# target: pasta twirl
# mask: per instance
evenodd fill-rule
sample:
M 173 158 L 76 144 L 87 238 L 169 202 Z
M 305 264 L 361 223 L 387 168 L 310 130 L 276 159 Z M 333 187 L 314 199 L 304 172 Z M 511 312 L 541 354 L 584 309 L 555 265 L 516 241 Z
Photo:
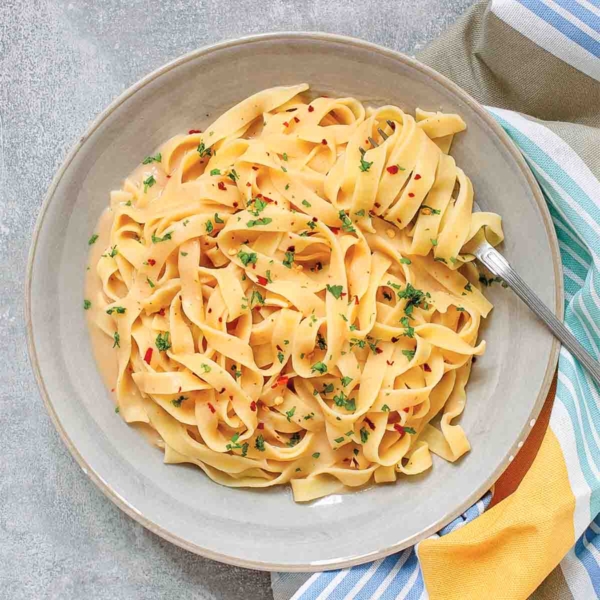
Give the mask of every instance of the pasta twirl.
M 92 277 L 98 288 L 86 302 L 92 328 L 100 328 L 111 340 L 117 362 L 114 386 L 120 414 L 128 423 L 143 423 L 154 431 L 167 463 L 195 463 L 215 482 L 234 487 L 263 487 L 291 483 L 296 501 L 305 501 L 372 482 L 394 482 L 400 474 L 414 475 L 432 466 L 431 452 L 453 462 L 471 448 L 456 418 L 463 412 L 472 357 L 484 353 L 485 343 L 476 341 L 480 323 L 493 307 L 483 295 L 468 243 L 484 234 L 495 245 L 504 238 L 499 215 L 473 212 L 473 185 L 448 153 L 454 135 L 466 128 L 459 115 L 416 111 L 416 119 L 394 106 L 367 108 L 355 99 L 320 97 L 309 101 L 305 84 L 260 91 L 226 112 L 204 131 L 175 136 L 145 160 L 111 197 L 103 255 L 94 255 Z

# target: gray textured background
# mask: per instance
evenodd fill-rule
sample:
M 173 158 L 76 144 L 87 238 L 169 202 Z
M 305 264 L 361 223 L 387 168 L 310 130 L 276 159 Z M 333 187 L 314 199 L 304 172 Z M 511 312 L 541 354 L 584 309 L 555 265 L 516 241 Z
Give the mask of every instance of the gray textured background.
M 474 0 L 364 0 L 357 2 L 334 0 L 207 0 L 0 0 L 0 248 L 3 259 L 0 263 L 0 405 L 0 597 L 12 600 L 42 598 L 70 599 L 271 598 L 268 574 L 229 567 L 193 555 L 161 540 L 121 513 L 82 473 L 61 442 L 44 409 L 28 364 L 23 317 L 23 281 L 31 234 L 42 199 L 52 177 L 71 145 L 81 136 L 90 121 L 123 90 L 150 71 L 188 51 L 218 41 L 255 33 L 283 30 L 326 31 L 358 37 L 412 54 L 448 27 Z

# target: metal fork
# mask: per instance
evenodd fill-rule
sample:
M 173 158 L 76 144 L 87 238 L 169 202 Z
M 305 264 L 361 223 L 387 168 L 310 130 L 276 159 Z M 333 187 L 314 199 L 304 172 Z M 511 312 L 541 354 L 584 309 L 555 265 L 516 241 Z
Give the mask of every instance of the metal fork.
M 581 363 L 587 370 L 596 383 L 600 387 L 600 365 L 566 327 L 540 299 L 511 266 L 507 260 L 488 242 L 484 239 L 472 252 L 482 264 L 486 266 L 493 275 L 503 280 L 549 329 L 552 333 Z M 378 132 L 385 141 L 389 137 L 382 129 L 378 128 Z M 379 146 L 377 142 L 370 136 L 368 141 L 375 147 Z M 481 211 L 480 207 L 474 201 L 474 212 Z M 361 147 L 360 152 L 364 155 L 366 151 Z M 393 128 L 394 124 L 390 121 L 386 122 Z

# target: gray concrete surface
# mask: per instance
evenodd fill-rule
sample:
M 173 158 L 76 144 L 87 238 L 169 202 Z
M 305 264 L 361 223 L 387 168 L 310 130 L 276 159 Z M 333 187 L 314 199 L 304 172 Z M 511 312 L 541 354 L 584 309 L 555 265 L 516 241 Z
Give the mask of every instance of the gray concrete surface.
M 83 132 L 90 120 L 123 90 L 145 74 L 187 51 L 218 41 L 254 33 L 284 30 L 325 31 L 359 37 L 412 54 L 443 32 L 475 0 L 365 0 L 358 2 L 335 0 L 204 0 L 1 0 L 0 11 L 0 331 L 0 598 L 13 600 L 42 598 L 69 599 L 271 598 L 268 574 L 229 567 L 192 555 L 153 535 L 123 514 L 95 488 L 77 466 L 58 437 L 41 402 L 27 359 L 22 297 L 26 261 L 31 234 L 44 193 L 68 149 Z

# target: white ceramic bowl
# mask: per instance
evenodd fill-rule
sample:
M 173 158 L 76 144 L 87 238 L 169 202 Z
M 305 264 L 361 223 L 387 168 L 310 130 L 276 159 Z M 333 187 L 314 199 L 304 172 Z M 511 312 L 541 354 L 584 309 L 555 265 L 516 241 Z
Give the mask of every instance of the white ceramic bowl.
M 202 127 L 232 105 L 262 88 L 303 82 L 328 95 L 351 95 L 374 105 L 393 103 L 412 113 L 415 107 L 460 113 L 469 129 L 455 138 L 452 154 L 473 182 L 479 204 L 503 214 L 506 236 L 503 252 L 544 301 L 558 311 L 563 304 L 557 240 L 542 195 L 518 150 L 484 109 L 450 81 L 412 59 L 362 41 L 323 34 L 273 34 L 233 41 L 193 52 L 152 73 L 120 96 L 91 126 L 60 168 L 43 204 L 32 243 L 26 294 L 30 357 L 45 404 L 64 441 L 85 472 L 121 509 L 157 534 L 189 550 L 217 560 L 251 568 L 312 571 L 347 566 L 384 556 L 421 540 L 449 522 L 485 493 L 506 467 L 527 434 L 545 399 L 557 358 L 558 344 L 510 291 L 494 286 L 489 294 L 496 307 L 482 332 L 489 348 L 473 369 L 466 409 L 461 421 L 472 444 L 472 451 L 455 465 L 436 460 L 429 473 L 352 494 L 332 496 L 310 504 L 294 504 L 288 487 L 259 490 L 232 489 L 216 485 L 195 467 L 163 465 L 162 454 L 116 415 L 93 359 L 82 304 L 88 239 L 112 189 L 158 144 L 178 132 Z

